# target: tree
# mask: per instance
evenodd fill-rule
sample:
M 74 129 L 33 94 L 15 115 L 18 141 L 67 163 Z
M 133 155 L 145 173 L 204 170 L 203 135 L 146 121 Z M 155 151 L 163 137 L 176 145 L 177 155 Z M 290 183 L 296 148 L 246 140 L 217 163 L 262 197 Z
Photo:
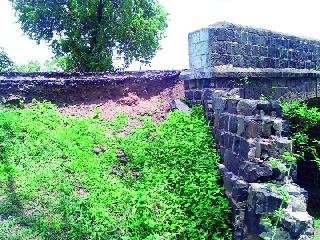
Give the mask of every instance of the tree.
M 39 61 L 30 60 L 27 64 L 14 64 L 12 68 L 12 71 L 17 72 L 40 72 L 41 70 L 41 65 Z
M 155 53 L 160 47 L 159 41 L 164 37 L 164 32 L 167 26 L 167 15 L 157 0 L 36 0 L 9 0 L 12 2 L 22 29 L 30 38 L 39 42 L 44 39 L 51 47 L 57 57 L 65 57 L 67 70 L 88 71 L 97 71 L 114 70 L 114 61 L 115 56 L 121 56 L 124 66 L 128 66 L 133 60 L 137 60 L 143 63 L 149 63 Z
M 0 47 L 0 72 L 8 71 L 13 67 L 13 63 L 12 61 L 2 47 Z

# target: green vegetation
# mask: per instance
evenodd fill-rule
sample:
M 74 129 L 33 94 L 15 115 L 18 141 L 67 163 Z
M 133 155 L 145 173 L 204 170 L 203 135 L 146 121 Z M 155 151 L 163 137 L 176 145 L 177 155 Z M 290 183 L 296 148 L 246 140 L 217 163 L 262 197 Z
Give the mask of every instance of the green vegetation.
M 320 110 L 315 107 L 308 107 L 306 103 L 295 101 L 293 102 L 286 102 L 281 104 L 284 114 L 285 118 L 290 121 L 290 135 L 294 142 L 295 152 L 300 155 L 300 159 L 305 159 L 305 157 L 316 162 L 320 168 L 320 135 L 317 129 L 320 125 Z
M 3 108 L 0 113 L 0 239 L 151 239 L 230 239 L 230 213 L 223 189 L 219 184 L 221 180 L 218 168 L 219 158 L 201 108 L 194 107 L 191 115 L 180 111 L 170 112 L 166 120 L 157 125 L 147 117 L 138 117 L 143 124 L 127 133 L 126 126 L 131 120 L 123 114 L 108 122 L 99 117 L 99 111 L 95 112 L 91 118 L 62 117 L 52 104 L 34 102 L 29 108 Z
M 19 72 L 40 72 L 41 70 L 41 66 L 40 62 L 31 60 L 26 64 L 14 64 L 14 65 L 10 71 Z
M 316 214 L 315 221 L 315 228 L 318 230 L 316 230 L 318 233 L 319 235 L 320 231 L 320 214 L 319 212 L 317 216 Z M 311 240 L 320 240 L 320 236 L 318 235 L 316 236 Z
M 12 2 L 22 29 L 30 38 L 39 42 L 43 40 L 49 44 L 57 57 L 64 57 L 66 61 L 66 70 L 89 71 L 99 71 L 114 70 L 114 57 L 120 57 L 123 61 L 124 66 L 128 66 L 134 59 L 143 63 L 149 63 L 155 53 L 160 47 L 160 41 L 164 36 L 164 32 L 167 26 L 167 15 L 157 0 L 141 0 L 137 1 L 125 0 L 64 0 L 50 1 L 18 0 L 9 0 Z
M 284 152 L 282 158 L 278 159 L 272 159 L 269 161 L 273 168 L 277 168 L 280 172 L 284 174 L 284 185 L 272 183 L 271 182 L 267 184 L 270 189 L 280 194 L 281 198 L 281 203 L 279 208 L 275 210 L 272 214 L 267 215 L 262 218 L 263 223 L 270 228 L 272 232 L 272 236 L 262 238 L 265 240 L 275 240 L 278 238 L 277 233 L 277 229 L 284 216 L 284 205 L 288 203 L 289 199 L 289 193 L 286 186 L 289 182 L 289 178 L 291 173 L 292 167 L 296 165 L 297 159 L 295 155 L 289 152 Z
M 13 66 L 9 69 L 7 69 L 7 71 L 20 72 L 26 72 L 24 73 L 33 72 L 61 72 L 66 68 L 65 59 L 62 57 L 58 58 L 54 58 L 50 60 L 46 60 L 43 65 L 38 61 L 31 60 L 26 64 L 13 64 Z
M 2 72 L 6 71 L 12 67 L 13 66 L 13 62 L 12 61 L 2 47 L 0 47 L 0 72 Z
M 53 58 L 50 60 L 45 61 L 43 65 L 40 62 L 32 60 L 30 61 L 26 64 L 18 64 L 13 62 L 4 50 L 4 49 L 0 47 L 0 72 L 10 72 L 8 71 L 15 72 L 59 72 L 66 68 L 65 58 L 62 57 L 58 58 Z
M 320 136 L 319 132 L 320 120 L 320 112 L 319 108 L 315 107 L 309 107 L 306 103 L 295 101 L 291 102 L 281 103 L 283 109 L 285 118 L 287 118 L 290 122 L 290 135 L 294 142 L 294 152 L 298 154 L 300 160 L 308 159 L 315 162 L 320 168 Z M 320 213 L 315 214 L 315 224 L 316 228 L 320 229 Z M 320 237 L 315 237 L 314 240 L 320 240 Z

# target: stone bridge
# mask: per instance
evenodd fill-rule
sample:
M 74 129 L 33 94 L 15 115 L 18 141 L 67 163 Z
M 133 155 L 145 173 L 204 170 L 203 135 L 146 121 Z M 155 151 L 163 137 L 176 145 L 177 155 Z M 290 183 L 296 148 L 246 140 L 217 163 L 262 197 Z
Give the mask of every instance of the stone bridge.
M 291 36 L 260 29 L 251 28 L 227 23 L 218 23 L 189 34 L 190 69 L 182 73 L 175 71 L 130 72 L 113 74 L 103 73 L 86 74 L 74 73 L 56 73 L 26 74 L 16 73 L 0 74 L 0 102 L 18 103 L 21 98 L 28 102 L 33 98 L 50 100 L 60 104 L 74 104 L 86 101 L 95 101 L 99 98 L 107 98 L 129 88 L 136 88 L 148 93 L 159 85 L 163 87 L 170 86 L 180 77 L 184 82 L 186 99 L 196 103 L 204 103 L 207 118 L 211 125 L 222 160 L 220 166 L 228 199 L 233 210 L 234 239 L 272 239 L 276 240 L 311 239 L 314 232 L 313 220 L 307 211 L 307 200 L 319 208 L 320 180 L 320 172 L 307 162 L 293 168 L 287 181 L 283 172 L 270 163 L 270 159 L 281 159 L 284 153 L 292 150 L 292 143 L 288 136 L 288 123 L 282 119 L 282 111 L 276 100 L 298 99 L 303 100 L 320 97 L 320 41 Z M 283 217 L 277 228 L 270 227 L 266 220 L 271 218 L 279 207 L 283 208 Z M 271 187 L 271 183 L 281 184 L 286 187 L 289 201 L 283 202 L 280 191 Z
M 228 199 L 233 210 L 233 217 L 234 239 L 311 239 L 314 231 L 312 218 L 307 212 L 307 205 L 308 193 L 301 185 L 309 187 L 310 200 L 319 207 L 320 173 L 311 165 L 305 164 L 300 168 L 295 166 L 286 181 L 279 169 L 270 164 L 270 159 L 281 159 L 284 152 L 292 152 L 292 141 L 288 139 L 288 123 L 282 119 L 282 111 L 276 100 L 284 100 L 295 99 L 304 100 L 320 96 L 320 41 L 291 36 L 266 30 L 253 28 L 222 22 L 194 32 L 189 34 L 189 54 L 190 70 L 184 71 L 179 77 L 184 80 L 186 98 L 195 103 L 204 103 L 207 119 L 213 126 L 212 130 L 222 159 L 221 170 Z M 280 207 L 283 208 L 283 217 L 277 228 L 271 227 L 267 224 L 266 219 L 270 219 Z M 270 183 L 283 184 L 288 190 L 289 200 L 284 204 L 278 190 L 271 187 Z

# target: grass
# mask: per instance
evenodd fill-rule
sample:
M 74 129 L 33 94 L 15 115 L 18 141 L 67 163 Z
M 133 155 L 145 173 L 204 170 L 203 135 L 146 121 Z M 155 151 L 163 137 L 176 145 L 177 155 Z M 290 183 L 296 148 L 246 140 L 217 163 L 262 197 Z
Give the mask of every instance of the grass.
M 210 132 L 203 115 L 202 109 L 198 107 L 193 108 L 192 114 L 175 111 L 170 113 L 166 120 L 157 125 L 150 118 L 142 117 L 138 119 L 144 123 L 140 127 L 136 127 L 127 134 L 119 134 L 127 125 L 130 120 L 124 113 L 108 122 L 99 117 L 99 110 L 90 118 L 61 117 L 53 104 L 34 102 L 29 108 L 12 108 L 0 110 L 0 239 L 123 239 L 128 240 L 149 239 L 230 239 L 230 213 L 223 189 L 220 185 L 221 180 L 218 168 L 219 158 Z

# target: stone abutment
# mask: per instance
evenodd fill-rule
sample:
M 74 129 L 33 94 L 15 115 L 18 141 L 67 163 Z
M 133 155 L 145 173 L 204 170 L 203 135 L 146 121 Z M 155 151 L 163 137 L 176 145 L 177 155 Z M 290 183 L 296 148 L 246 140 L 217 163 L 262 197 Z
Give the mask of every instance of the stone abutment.
M 212 132 L 215 137 L 222 161 L 220 167 L 223 177 L 226 194 L 233 211 L 233 219 L 234 239 L 312 239 L 314 232 L 313 220 L 307 211 L 308 192 L 297 184 L 297 172 L 312 169 L 299 169 L 300 164 L 291 164 L 289 155 L 292 151 L 293 143 L 288 137 L 289 126 L 287 121 L 283 119 L 282 110 L 278 103 L 279 100 L 286 101 L 292 99 L 304 100 L 320 96 L 320 41 L 307 39 L 223 22 L 212 25 L 189 34 L 189 53 L 190 69 L 182 73 L 180 77 L 184 82 L 186 98 L 194 103 L 204 103 L 207 119 L 212 125 Z M 310 165 L 302 165 L 306 168 L 311 168 Z M 284 168 L 279 167 L 280 162 Z M 314 167 L 312 171 L 318 171 Z M 309 181 L 320 181 L 313 179 Z

